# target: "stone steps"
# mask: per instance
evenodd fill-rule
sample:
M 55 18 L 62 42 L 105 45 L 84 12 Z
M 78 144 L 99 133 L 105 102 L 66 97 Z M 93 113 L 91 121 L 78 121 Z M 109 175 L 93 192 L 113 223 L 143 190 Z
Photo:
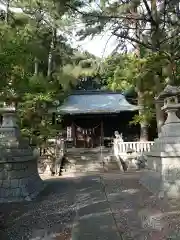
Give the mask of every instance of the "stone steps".
M 112 157 L 108 152 L 104 152 L 101 154 L 98 152 L 85 151 L 86 152 L 78 152 L 72 153 L 74 152 L 67 153 L 66 159 L 62 167 L 61 172 L 61 176 L 65 176 L 70 174 L 74 174 L 94 172 L 101 172 L 115 170 L 119 170 L 119 167 L 115 158 Z

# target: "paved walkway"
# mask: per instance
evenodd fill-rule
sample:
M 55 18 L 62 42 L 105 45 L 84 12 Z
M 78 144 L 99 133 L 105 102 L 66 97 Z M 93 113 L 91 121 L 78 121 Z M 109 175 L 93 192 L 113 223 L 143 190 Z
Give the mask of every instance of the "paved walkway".
M 5 204 L 0 206 L 5 216 L 4 225 L 0 232 L 0 239 L 5 240 L 37 240 L 41 239 L 72 240 L 114 240 L 118 239 L 133 240 L 149 240 L 180 239 L 180 201 L 162 201 L 153 196 L 140 185 L 139 186 L 138 180 L 140 173 L 120 173 L 109 173 L 92 175 L 73 178 L 63 178 L 47 180 L 48 186 L 35 201 L 18 204 Z

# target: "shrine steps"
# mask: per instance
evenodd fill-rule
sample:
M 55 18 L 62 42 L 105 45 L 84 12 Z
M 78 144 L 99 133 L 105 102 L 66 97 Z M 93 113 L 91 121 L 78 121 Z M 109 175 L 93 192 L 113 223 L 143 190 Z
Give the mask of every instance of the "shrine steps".
M 67 151 L 65 160 L 63 161 L 61 169 L 61 176 L 67 176 L 73 174 L 92 173 L 104 172 L 118 170 L 119 172 L 119 167 L 116 160 L 112 155 L 110 150 L 109 149 L 105 149 L 101 151 L 98 150 L 100 149 L 74 149 L 74 152 L 72 149 L 69 151 Z

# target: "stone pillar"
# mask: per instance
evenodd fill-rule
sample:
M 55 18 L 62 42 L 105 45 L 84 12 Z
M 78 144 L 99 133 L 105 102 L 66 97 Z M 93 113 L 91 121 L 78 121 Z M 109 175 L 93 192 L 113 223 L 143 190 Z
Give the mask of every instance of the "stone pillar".
M 146 153 L 147 163 L 148 167 L 148 171 L 144 173 L 140 181 L 140 182 L 152 192 L 158 194 L 160 198 L 165 196 L 170 197 L 180 197 L 180 119 L 177 117 L 176 112 L 180 107 L 179 99 L 180 91 L 180 87 L 176 87 L 168 85 L 160 95 L 159 94 L 158 100 L 164 100 L 164 105 L 162 108 L 167 114 L 167 118 L 162 128 L 161 132 L 159 136 L 155 141 L 152 147 L 150 152 Z
M 14 107 L 9 107 L 5 106 L 4 108 L 0 108 L 0 113 L 2 113 L 3 118 L 3 122 L 0 131 L 0 203 L 5 202 L 17 202 L 26 200 L 30 201 L 37 196 L 39 192 L 43 189 L 45 185 L 39 176 L 37 166 L 37 156 L 26 142 L 21 138 L 19 128 L 16 123 L 16 112 Z

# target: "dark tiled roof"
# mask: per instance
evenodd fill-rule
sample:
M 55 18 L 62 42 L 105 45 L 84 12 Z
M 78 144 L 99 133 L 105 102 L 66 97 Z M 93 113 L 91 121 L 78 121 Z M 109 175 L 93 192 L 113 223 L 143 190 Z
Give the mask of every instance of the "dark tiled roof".
M 86 114 L 107 113 L 116 113 L 124 111 L 137 111 L 138 107 L 129 103 L 128 102 L 125 97 L 121 93 L 103 92 L 99 92 L 95 91 L 87 92 L 86 91 L 82 92 L 79 91 L 79 94 L 75 93 L 71 95 L 65 100 L 64 104 L 57 108 L 57 112 L 64 114 Z

